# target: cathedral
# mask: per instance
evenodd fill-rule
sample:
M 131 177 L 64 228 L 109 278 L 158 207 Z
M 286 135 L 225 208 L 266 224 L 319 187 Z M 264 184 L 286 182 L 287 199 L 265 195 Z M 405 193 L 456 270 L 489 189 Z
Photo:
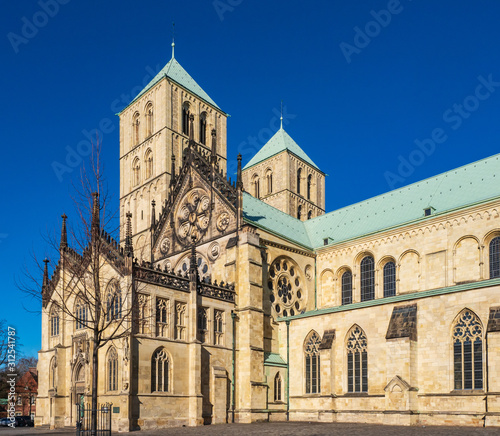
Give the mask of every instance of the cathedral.
M 121 295 L 111 310 L 117 320 L 129 304 L 133 320 L 126 334 L 99 349 L 98 403 L 112 403 L 112 428 L 121 431 L 235 422 L 284 421 L 362 422 L 379 424 L 500 426 L 500 188 L 500 154 L 335 211 L 325 212 L 325 174 L 282 127 L 244 166 L 239 155 L 236 181 L 228 178 L 226 144 L 227 115 L 173 57 L 120 115 L 120 242 L 103 232 L 96 217 L 92 241 L 99 241 L 108 285 Z M 38 366 L 39 384 L 36 425 L 74 426 L 78 419 L 77 406 L 91 397 L 92 337 L 86 327 L 87 309 L 76 297 L 63 297 L 78 279 L 69 266 L 87 255 L 68 246 L 64 215 L 59 259 L 50 278 L 46 268 L 43 283 L 42 340 Z M 74 317 L 60 309 L 74 306 Z

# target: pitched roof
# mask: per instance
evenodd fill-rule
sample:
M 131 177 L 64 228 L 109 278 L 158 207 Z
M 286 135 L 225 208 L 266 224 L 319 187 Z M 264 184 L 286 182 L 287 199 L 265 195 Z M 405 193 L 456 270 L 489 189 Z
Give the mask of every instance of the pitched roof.
M 186 71 L 177 61 L 173 56 L 172 58 L 163 68 L 148 84 L 127 106 L 127 107 L 136 101 L 144 94 L 148 91 L 162 79 L 166 77 L 173 81 L 211 105 L 218 109 L 220 109 L 217 105 L 208 95 Z M 120 113 L 127 109 L 125 108 Z
M 442 214 L 500 197 L 500 185 L 496 176 L 500 174 L 500 153 L 493 156 L 444 173 L 407 186 L 302 222 L 248 195 L 244 195 L 244 217 L 258 226 L 281 235 L 286 238 L 311 248 L 322 248 L 324 238 L 329 238 L 334 244 L 362 236 L 431 218 L 438 214 Z M 431 216 L 424 216 L 424 209 L 432 206 L 434 210 Z
M 302 149 L 288 134 L 285 130 L 281 127 L 273 136 L 256 154 L 244 167 L 243 169 L 249 168 L 283 151 L 287 150 L 320 171 L 321 171 L 317 166 L 307 155 Z

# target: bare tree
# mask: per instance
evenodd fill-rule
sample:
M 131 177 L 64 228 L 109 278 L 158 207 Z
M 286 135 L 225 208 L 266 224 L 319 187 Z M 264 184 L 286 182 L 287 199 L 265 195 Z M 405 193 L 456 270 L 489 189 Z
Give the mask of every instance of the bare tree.
M 78 219 L 69 226 L 66 215 L 62 216 L 62 227 L 59 245 L 54 237 L 48 240 L 60 257 L 56 265 L 48 259 L 44 259 L 42 293 L 37 282 L 37 277 L 27 274 L 34 286 L 23 286 L 23 291 L 33 297 L 41 299 L 43 309 L 56 311 L 58 320 L 50 318 L 59 327 L 59 316 L 73 320 L 76 329 L 86 330 L 89 340 L 89 350 L 84 351 L 90 355 L 91 375 L 91 425 L 92 435 L 97 433 L 98 382 L 99 370 L 99 351 L 110 342 L 129 337 L 133 325 L 132 318 L 136 291 L 133 287 L 132 274 L 133 253 L 131 231 L 131 214 L 127 213 L 127 223 L 125 243 L 121 246 L 111 235 L 113 231 L 108 232 L 104 229 L 111 227 L 116 218 L 111 212 L 110 199 L 107 192 L 100 159 L 100 146 L 98 140 L 93 147 L 88 167 L 82 167 L 79 185 L 75 187 L 74 204 Z M 48 266 L 49 262 L 53 267 L 53 274 L 49 281 Z M 115 227 L 114 232 L 118 231 L 119 227 Z

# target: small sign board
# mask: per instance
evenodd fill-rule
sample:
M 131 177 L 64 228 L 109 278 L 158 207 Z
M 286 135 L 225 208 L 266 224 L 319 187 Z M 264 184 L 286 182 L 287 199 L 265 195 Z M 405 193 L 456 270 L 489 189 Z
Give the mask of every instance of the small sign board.
M 119 413 L 120 411 L 120 407 L 113 407 L 113 413 Z

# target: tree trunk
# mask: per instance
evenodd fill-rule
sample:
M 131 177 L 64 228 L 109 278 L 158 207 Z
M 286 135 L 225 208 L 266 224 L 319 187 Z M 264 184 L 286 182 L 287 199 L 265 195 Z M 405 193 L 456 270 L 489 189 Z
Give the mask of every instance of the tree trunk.
M 98 360 L 97 337 L 97 332 L 98 331 L 94 330 L 94 345 L 92 355 L 92 391 L 91 414 L 91 435 L 93 436 L 97 435 L 97 399 L 98 377 Z

